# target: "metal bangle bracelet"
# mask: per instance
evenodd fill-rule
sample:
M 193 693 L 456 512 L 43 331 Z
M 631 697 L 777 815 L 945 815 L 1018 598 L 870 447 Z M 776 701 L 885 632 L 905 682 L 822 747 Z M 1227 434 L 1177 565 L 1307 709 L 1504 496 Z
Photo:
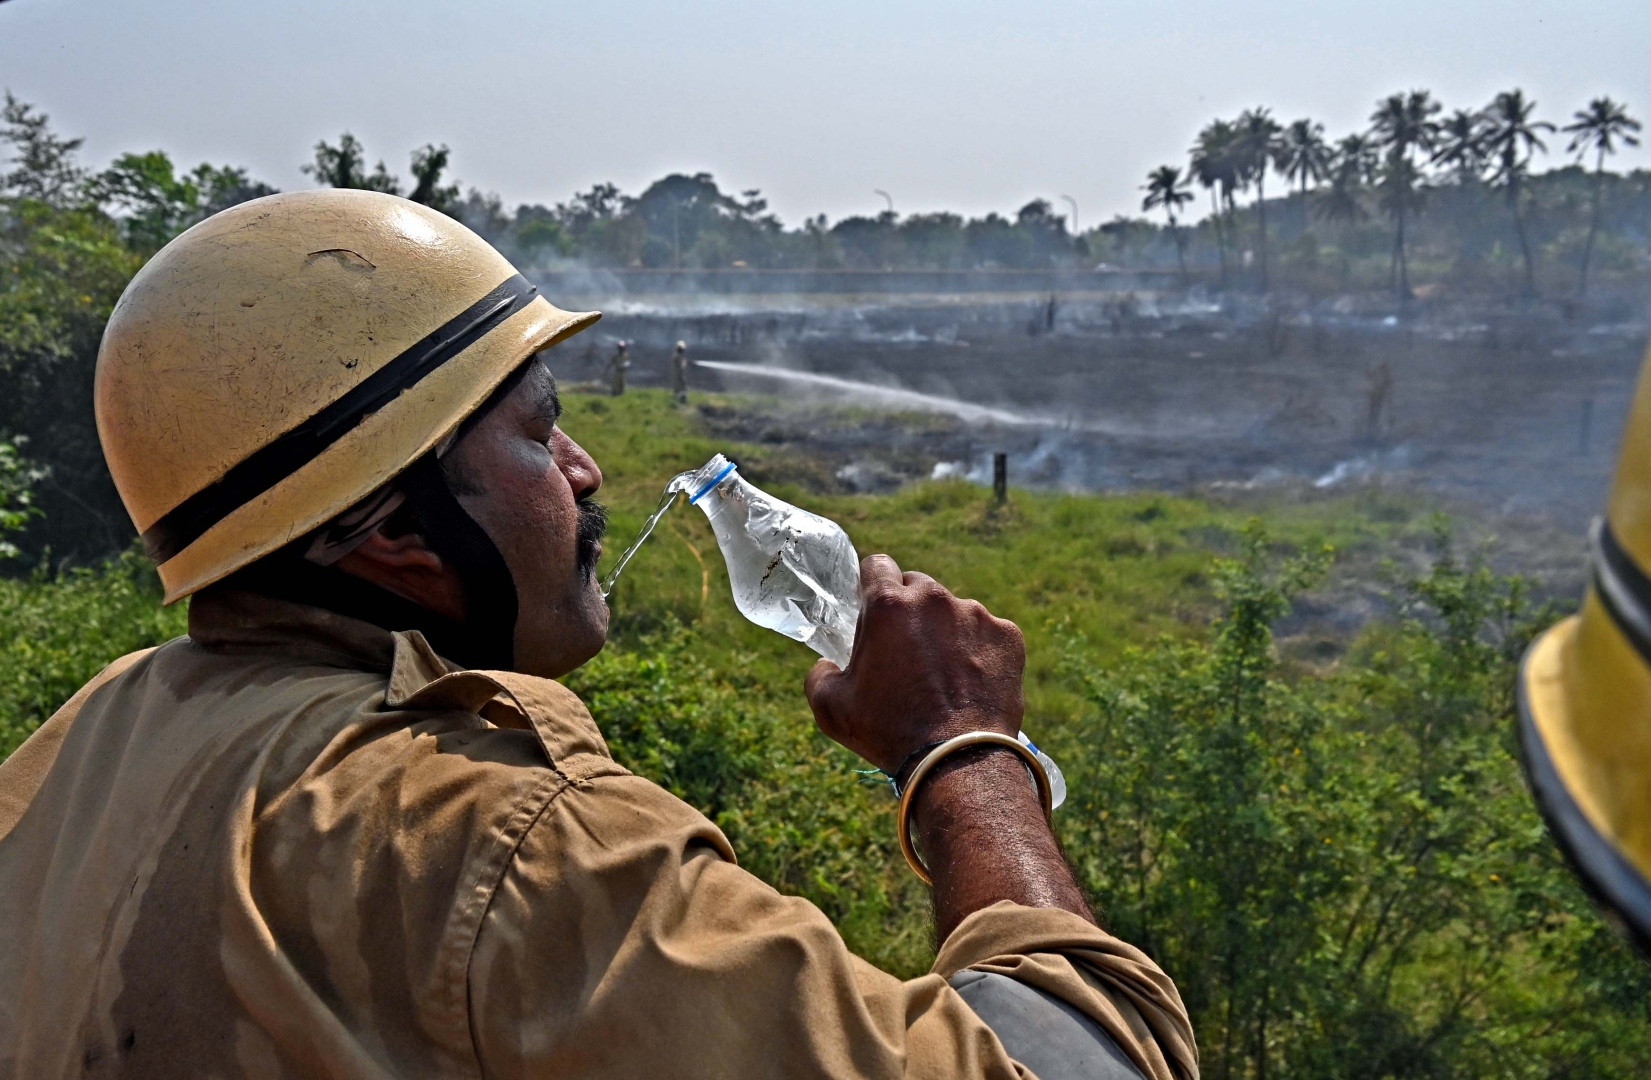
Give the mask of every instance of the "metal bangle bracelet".
M 902 851 L 914 873 L 927 884 L 932 884 L 932 878 L 917 853 L 909 831 L 913 799 L 922 782 L 944 758 L 958 751 L 980 745 L 1000 746 L 1013 751 L 1022 758 L 1036 783 L 1046 820 L 1052 820 L 1053 794 L 1048 775 L 1034 753 L 1014 737 L 993 731 L 975 731 L 962 734 L 940 743 L 919 762 L 904 786 L 899 806 L 897 827 Z

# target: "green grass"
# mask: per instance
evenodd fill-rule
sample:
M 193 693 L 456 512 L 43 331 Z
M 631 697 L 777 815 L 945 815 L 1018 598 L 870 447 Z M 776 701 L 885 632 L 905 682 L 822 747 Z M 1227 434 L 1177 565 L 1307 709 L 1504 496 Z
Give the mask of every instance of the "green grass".
M 590 451 L 605 473 L 602 497 L 612 512 L 604 570 L 636 534 L 670 476 L 723 451 L 756 485 L 844 525 L 861 554 L 887 553 L 908 570 L 919 570 L 1020 625 L 1029 642 L 1028 723 L 1048 731 L 1071 708 L 1071 691 L 1057 675 L 1057 638 L 1078 634 L 1101 662 L 1159 633 L 1202 630 L 1215 608 L 1208 573 L 1212 555 L 1232 554 L 1246 522 L 1259 514 L 1278 546 L 1307 548 L 1330 544 L 1349 559 L 1368 561 L 1427 538 L 1431 523 L 1420 502 L 1375 492 L 1303 501 L 1229 503 L 1159 494 L 1075 495 L 1014 490 L 1006 507 L 992 508 L 989 491 L 961 480 L 919 483 L 889 495 L 825 495 L 830 479 L 815 461 L 766 446 L 730 443 L 706 436 L 694 409 L 677 407 L 663 391 L 643 390 L 618 397 L 566 394 L 563 428 Z M 690 628 L 698 638 L 752 658 L 764 688 L 804 717 L 800 683 L 816 657 L 807 648 L 744 621 L 733 605 L 725 571 L 706 518 L 683 500 L 636 557 L 612 599 L 614 644 L 620 649 L 670 620 Z

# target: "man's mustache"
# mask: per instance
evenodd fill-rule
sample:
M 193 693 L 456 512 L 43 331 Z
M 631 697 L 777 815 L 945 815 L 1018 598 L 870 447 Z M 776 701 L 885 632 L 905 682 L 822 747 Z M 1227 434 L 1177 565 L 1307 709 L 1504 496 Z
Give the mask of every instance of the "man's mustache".
M 579 500 L 577 504 L 576 555 L 578 569 L 585 580 L 593 580 L 599 555 L 599 545 L 606 532 L 608 523 L 608 512 L 606 506 L 590 498 Z

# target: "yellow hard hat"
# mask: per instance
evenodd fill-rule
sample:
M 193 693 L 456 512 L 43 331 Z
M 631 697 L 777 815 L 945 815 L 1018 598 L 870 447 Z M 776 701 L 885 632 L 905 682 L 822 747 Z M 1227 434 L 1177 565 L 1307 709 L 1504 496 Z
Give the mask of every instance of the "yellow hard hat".
M 1651 359 L 1642 372 L 1625 431 L 1606 516 L 1592 526 L 1592 577 L 1580 612 L 1556 625 L 1532 644 L 1523 661 L 1519 688 L 1521 745 L 1528 780 L 1549 827 L 1590 890 L 1616 915 L 1642 946 L 1651 946 L 1651 572 Z
M 124 291 L 105 330 L 97 362 L 94 396 L 99 437 L 117 489 L 160 574 L 168 602 L 184 597 L 300 537 L 356 503 L 437 445 L 528 357 L 597 321 L 599 313 L 566 313 L 547 302 L 497 251 L 455 219 L 390 194 L 350 190 L 318 190 L 274 195 L 227 209 L 179 235 L 146 264 Z

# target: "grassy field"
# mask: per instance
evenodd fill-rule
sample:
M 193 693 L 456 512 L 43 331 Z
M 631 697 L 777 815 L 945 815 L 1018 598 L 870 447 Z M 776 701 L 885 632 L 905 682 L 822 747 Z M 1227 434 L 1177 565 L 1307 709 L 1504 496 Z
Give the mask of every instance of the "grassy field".
M 1426 546 L 1435 528 L 1430 509 L 1420 498 L 1369 490 L 1328 499 L 1224 502 L 1151 493 L 1105 496 L 1013 491 L 1006 507 L 993 507 L 989 491 L 959 479 L 914 485 L 890 495 L 832 495 L 835 484 L 812 460 L 759 445 L 730 444 L 705 436 L 694 409 L 675 406 L 664 392 L 645 390 L 619 397 L 565 394 L 564 429 L 590 451 L 605 472 L 601 498 L 612 511 L 604 570 L 637 532 L 668 478 L 723 451 L 756 485 L 843 524 L 862 555 L 881 551 L 1018 623 L 1028 637 L 1030 671 L 1029 720 L 1049 729 L 1069 704 L 1056 673 L 1056 638 L 1079 634 L 1102 661 L 1160 633 L 1204 628 L 1214 608 L 1208 573 L 1212 555 L 1232 555 L 1248 521 L 1261 520 L 1280 549 L 1335 548 L 1340 562 L 1368 576 L 1381 559 Z M 754 659 L 766 687 L 803 710 L 799 686 L 815 654 L 743 620 L 732 604 L 725 572 L 707 521 L 683 500 L 632 564 L 612 600 L 615 642 L 622 647 L 670 619 Z

